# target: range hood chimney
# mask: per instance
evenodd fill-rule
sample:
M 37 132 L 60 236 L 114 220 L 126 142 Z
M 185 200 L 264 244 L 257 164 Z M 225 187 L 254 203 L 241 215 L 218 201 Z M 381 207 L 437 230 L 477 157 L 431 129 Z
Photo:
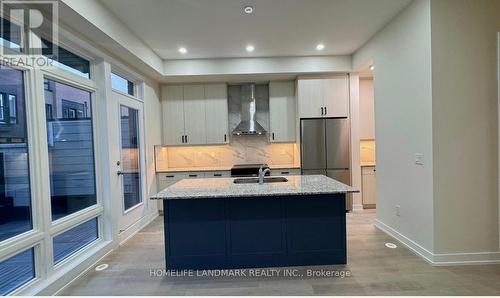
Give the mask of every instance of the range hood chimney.
M 266 133 L 265 129 L 256 121 L 256 110 L 255 87 L 255 83 L 245 84 L 241 86 L 241 121 L 238 125 L 233 131 L 233 135 L 262 135 Z

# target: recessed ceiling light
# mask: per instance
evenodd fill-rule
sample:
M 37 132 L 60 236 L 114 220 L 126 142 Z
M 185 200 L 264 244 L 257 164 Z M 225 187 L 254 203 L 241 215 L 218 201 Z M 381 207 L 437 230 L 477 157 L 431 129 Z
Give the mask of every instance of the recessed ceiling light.
M 249 52 L 253 52 L 255 48 L 253 45 L 247 45 L 246 47 L 246 51 Z
M 373 65 L 372 66 L 371 64 L 370 69 L 372 72 L 375 68 L 375 66 Z
M 316 46 L 316 50 L 320 51 L 324 49 L 325 47 L 325 45 L 321 43 Z
M 243 10 L 246 14 L 252 14 L 254 10 L 253 6 L 248 5 L 244 7 Z
M 181 47 L 178 49 L 179 53 L 184 54 L 188 53 L 187 52 L 187 49 L 185 47 Z

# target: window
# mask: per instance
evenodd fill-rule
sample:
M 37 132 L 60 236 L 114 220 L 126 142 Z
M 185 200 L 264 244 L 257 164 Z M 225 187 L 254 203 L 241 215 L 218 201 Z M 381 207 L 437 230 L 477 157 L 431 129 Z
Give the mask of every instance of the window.
M 2 111 L 4 125 L 9 119 L 11 114 L 9 111 L 8 94 L 18 94 L 14 97 L 18 107 L 23 109 L 16 110 L 16 124 L 9 125 L 0 130 L 0 241 L 4 240 L 23 233 L 32 229 L 31 210 L 31 204 L 30 175 L 27 140 L 27 133 L 25 121 L 25 106 L 23 72 L 3 65 L 0 69 L 0 92 L 1 96 L 0 104 Z
M 4 296 L 8 294 L 31 280 L 35 277 L 34 256 L 34 250 L 35 249 L 31 248 L 20 253 L 12 257 L 0 262 L 0 295 Z
M 52 104 L 45 104 L 46 119 L 49 120 L 53 120 L 52 108 Z
M 132 82 L 112 72 L 111 77 L 112 88 L 117 91 L 134 96 L 135 94 L 135 84 Z
M 0 42 L 0 46 L 2 46 L 11 50 L 19 52 L 22 50 L 21 43 L 22 45 L 22 33 L 21 26 L 15 24 L 3 18 L 0 18 L 1 26 Z
M 52 91 L 51 87 L 50 86 L 49 80 L 45 79 L 44 80 L 44 90 L 47 91 Z
M 45 92 L 46 110 L 49 104 L 52 113 L 46 113 L 46 119 L 49 160 L 51 203 L 52 220 L 55 220 L 96 204 L 96 191 L 94 152 L 93 121 L 91 109 L 91 94 L 86 91 L 51 80 L 48 81 L 53 88 L 53 92 Z
M 17 100 L 15 95 L 11 94 L 4 93 L 0 93 L 0 124 L 17 124 Z M 10 89 L 12 88 L 7 88 Z
M 9 104 L 9 123 L 12 124 L 17 124 L 17 108 L 16 104 L 17 104 L 16 96 L 14 95 L 9 94 L 8 96 Z
M 42 54 L 54 60 L 53 65 L 70 72 L 76 74 L 85 78 L 90 78 L 90 62 L 87 60 L 61 47 L 57 47 L 57 55 L 53 56 L 51 55 L 50 50 L 52 47 L 52 43 L 42 38 L 43 47 Z
M 98 221 L 96 217 L 90 220 L 56 236 L 53 239 L 53 247 L 54 263 L 56 264 L 60 262 L 70 256 L 84 247 L 98 239 Z
M 5 94 L 1 93 L 0 94 L 0 124 L 6 124 L 6 120 L 5 122 L 6 116 L 6 107 L 5 98 Z

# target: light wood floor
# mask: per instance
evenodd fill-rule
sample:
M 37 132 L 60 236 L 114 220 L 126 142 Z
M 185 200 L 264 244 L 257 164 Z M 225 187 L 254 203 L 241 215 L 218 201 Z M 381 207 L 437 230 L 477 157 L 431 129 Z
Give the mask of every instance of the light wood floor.
M 352 277 L 340 278 L 233 278 L 213 278 L 200 277 L 194 278 L 150 277 L 150 268 L 164 268 L 163 233 L 162 218 L 159 218 L 102 261 L 110 265 L 108 270 L 101 272 L 91 271 L 64 290 L 61 295 L 250 295 L 500 295 L 500 265 L 437 267 L 433 267 L 400 245 L 395 249 L 388 249 L 383 244 L 394 240 L 374 227 L 374 210 L 348 214 L 348 266 L 309 267 L 316 269 L 350 270 Z

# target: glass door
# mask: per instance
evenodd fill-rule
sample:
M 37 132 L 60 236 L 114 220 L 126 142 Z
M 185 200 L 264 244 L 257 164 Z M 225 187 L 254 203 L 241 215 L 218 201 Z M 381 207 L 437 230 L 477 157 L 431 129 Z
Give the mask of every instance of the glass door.
M 143 103 L 118 93 L 115 93 L 119 107 L 118 111 L 119 143 L 119 159 L 117 162 L 117 177 L 119 178 L 122 212 L 122 217 L 120 221 L 120 231 L 124 231 L 143 217 L 146 209 L 144 174 L 144 142 L 142 126 L 143 120 Z

